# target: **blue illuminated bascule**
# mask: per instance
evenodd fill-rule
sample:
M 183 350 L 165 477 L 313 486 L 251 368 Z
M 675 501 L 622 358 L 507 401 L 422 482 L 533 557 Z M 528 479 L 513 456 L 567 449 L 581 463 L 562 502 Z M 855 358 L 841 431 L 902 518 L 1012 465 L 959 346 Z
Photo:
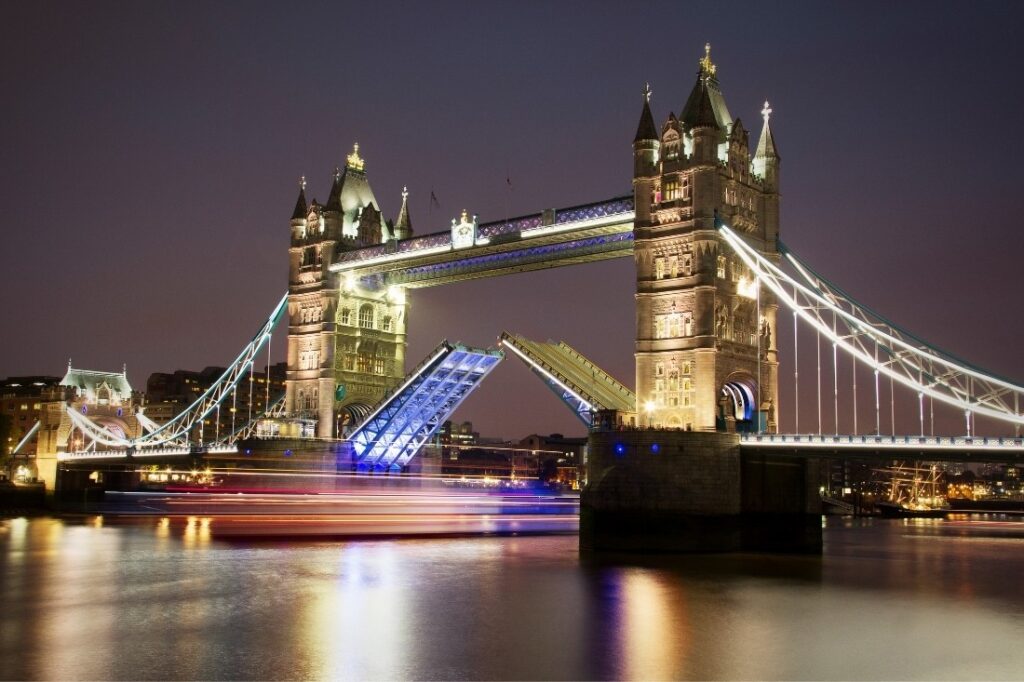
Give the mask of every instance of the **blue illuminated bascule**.
M 444 341 L 407 378 L 395 391 L 381 401 L 365 421 L 357 425 L 348 437 L 353 449 L 357 472 L 400 472 L 442 424 L 505 356 L 500 351 L 492 349 L 477 349 Z

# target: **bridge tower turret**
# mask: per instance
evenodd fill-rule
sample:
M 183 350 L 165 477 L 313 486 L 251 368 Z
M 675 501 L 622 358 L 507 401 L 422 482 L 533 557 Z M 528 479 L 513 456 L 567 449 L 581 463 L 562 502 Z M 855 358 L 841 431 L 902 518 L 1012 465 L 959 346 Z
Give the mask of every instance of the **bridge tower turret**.
M 661 143 L 658 137 L 650 107 L 651 90 L 649 84 L 645 84 L 643 95 L 643 108 L 633 144 L 634 154 L 634 172 L 633 176 L 634 196 L 634 208 L 637 221 L 649 222 L 652 202 L 654 198 L 654 186 Z
M 635 253 L 637 281 L 636 385 L 639 417 L 642 424 L 698 430 L 773 429 L 777 419 L 777 358 L 775 339 L 775 303 L 768 291 L 758 290 L 739 258 L 730 253 L 715 228 L 719 220 L 726 223 L 766 253 L 775 255 L 778 231 L 777 158 L 769 130 L 762 173 L 757 173 L 757 160 L 751 162 L 747 132 L 726 107 L 708 45 L 700 62 L 697 78 L 678 121 L 671 114 L 661 132 L 660 146 L 651 142 L 646 117 L 650 115 L 647 99 L 634 146 Z
M 327 203 L 305 205 L 304 182 L 293 214 L 289 285 L 288 373 L 286 384 L 286 410 L 296 431 L 284 435 L 330 437 L 338 436 L 340 427 L 369 414 L 369 408 L 404 376 L 407 300 L 402 287 L 384 287 L 378 280 L 359 281 L 331 271 L 331 265 L 346 251 L 367 247 L 385 248 L 391 230 L 384 222 L 366 176 L 365 165 L 357 144 L 346 158 L 345 168 L 335 168 Z M 412 234 L 408 208 L 404 204 L 395 233 Z
M 333 312 L 336 308 L 337 294 L 329 285 L 329 270 L 341 232 L 340 214 L 329 199 L 328 206 L 321 206 L 315 199 L 307 207 L 305 194 L 306 180 L 302 177 L 300 191 L 291 220 L 291 236 L 289 266 L 288 337 L 285 409 L 289 415 L 302 419 L 311 424 L 318 420 L 332 423 L 334 380 L 332 371 L 334 353 Z M 332 197 L 339 182 L 340 175 L 336 168 Z M 310 435 L 301 431 L 284 435 Z

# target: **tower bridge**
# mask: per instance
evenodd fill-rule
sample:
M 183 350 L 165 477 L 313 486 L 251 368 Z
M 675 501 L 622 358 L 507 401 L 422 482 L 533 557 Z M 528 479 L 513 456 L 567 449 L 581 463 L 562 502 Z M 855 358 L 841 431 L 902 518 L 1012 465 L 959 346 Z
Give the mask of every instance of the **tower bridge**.
M 289 289 L 263 326 L 219 380 L 182 413 L 164 425 L 147 424 L 143 411 L 129 433 L 99 422 L 70 403 L 56 410 L 64 436 L 40 440 L 43 458 L 81 461 L 225 449 L 269 418 L 279 436 L 348 441 L 356 469 L 368 471 L 400 471 L 428 437 L 504 356 L 500 349 L 474 349 L 445 342 L 410 374 L 405 373 L 410 300 L 417 288 L 629 256 L 636 262 L 635 375 L 630 389 L 564 343 L 538 343 L 506 331 L 499 340 L 501 348 L 523 361 L 594 434 L 592 444 L 609 449 L 591 471 L 593 494 L 641 458 L 672 451 L 680 456 L 705 442 L 733 454 L 708 461 L 711 469 L 741 451 L 790 458 L 852 456 L 891 458 L 902 452 L 935 459 L 1016 461 L 1021 449 L 1021 384 L 986 372 L 920 339 L 870 310 L 810 267 L 780 240 L 780 157 L 770 123 L 772 110 L 765 102 L 758 141 L 752 150 L 747 126 L 729 112 L 708 48 L 680 112 L 655 125 L 650 87 L 645 88 L 633 146 L 632 194 L 483 224 L 466 210 L 445 230 L 416 235 L 405 189 L 396 219 L 386 220 L 370 187 L 367 165 L 357 145 L 333 175 L 327 201 L 308 200 L 303 177 L 289 225 Z M 278 321 L 287 317 L 287 386 L 274 415 L 260 414 L 226 434 L 196 439 L 195 431 L 244 391 Z M 780 434 L 780 365 L 792 366 L 794 434 Z M 897 388 L 919 416 L 914 434 L 896 434 Z M 799 377 L 801 335 L 813 334 L 816 372 L 811 379 Z M 935 434 L 935 408 L 960 414 L 964 434 Z M 780 309 L 793 317 L 792 348 L 779 348 Z M 800 420 L 800 395 L 816 395 L 817 417 L 810 426 Z M 979 440 L 975 422 L 978 417 L 1005 428 L 1006 436 Z M 853 407 L 853 433 L 840 433 L 840 405 Z M 873 398 L 874 423 L 857 423 L 859 403 Z M 74 430 L 85 444 L 66 436 Z

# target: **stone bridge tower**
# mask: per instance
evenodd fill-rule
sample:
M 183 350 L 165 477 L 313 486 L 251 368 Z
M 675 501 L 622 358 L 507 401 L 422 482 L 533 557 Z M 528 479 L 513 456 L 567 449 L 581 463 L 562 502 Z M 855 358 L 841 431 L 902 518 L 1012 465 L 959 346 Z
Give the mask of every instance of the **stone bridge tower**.
M 412 229 L 404 190 L 402 207 L 396 223 L 384 221 L 366 176 L 365 165 L 357 145 L 347 158 L 344 170 L 336 169 L 327 203 L 306 202 L 304 177 L 291 220 L 288 315 L 289 321 L 285 410 L 295 431 L 283 435 L 334 438 L 347 422 L 367 416 L 370 407 L 404 376 L 408 302 L 403 289 L 385 289 L 368 282 L 350 281 L 331 272 L 330 267 L 342 252 L 411 237 Z
M 728 111 L 710 55 L 710 46 L 706 46 L 694 86 L 678 118 L 671 113 L 658 133 L 650 108 L 650 88 L 645 89 L 642 113 L 634 142 L 635 255 L 637 282 L 636 389 L 640 424 L 698 430 L 774 430 L 778 420 L 776 319 L 777 303 L 767 290 L 757 288 L 749 272 L 716 231 L 716 221 L 725 223 L 770 257 L 778 259 L 776 244 L 779 230 L 779 159 L 768 122 L 770 110 L 765 103 L 761 137 L 752 159 L 747 132 L 739 118 L 733 119 Z

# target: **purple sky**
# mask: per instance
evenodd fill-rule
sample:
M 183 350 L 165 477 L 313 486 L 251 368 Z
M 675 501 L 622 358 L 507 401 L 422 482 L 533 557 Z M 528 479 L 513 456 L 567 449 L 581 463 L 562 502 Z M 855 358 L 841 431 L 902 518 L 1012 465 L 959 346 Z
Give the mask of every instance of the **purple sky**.
M 332 170 L 358 140 L 385 217 L 397 214 L 401 187 L 408 184 L 415 232 L 438 231 L 464 207 L 486 220 L 581 203 L 630 192 L 631 150 L 645 80 L 651 81 L 657 123 L 685 102 L 706 40 L 710 43 L 728 106 L 757 136 L 761 103 L 770 98 L 782 165 L 782 237 L 795 252 L 866 303 L 928 339 L 1006 376 L 1024 378 L 1021 265 L 1024 171 L 1022 67 L 1018 33 L 1024 14 L 1019 3 L 598 3 L 219 3 L 8 3 L 0 11 L 0 272 L 4 322 L 0 336 L 0 374 L 61 374 L 70 355 L 77 366 L 113 370 L 127 362 L 131 382 L 141 389 L 150 372 L 228 363 L 286 289 L 288 225 L 300 175 L 308 175 L 310 195 L 326 200 Z M 633 267 L 628 259 L 413 292 L 409 367 L 443 338 L 487 345 L 505 328 L 536 338 L 563 338 L 629 385 L 633 385 Z M 510 357 L 456 414 L 487 434 L 520 437 L 532 432 L 582 433 L 575 420 L 523 366 Z M 427 221 L 431 188 L 442 204 Z

